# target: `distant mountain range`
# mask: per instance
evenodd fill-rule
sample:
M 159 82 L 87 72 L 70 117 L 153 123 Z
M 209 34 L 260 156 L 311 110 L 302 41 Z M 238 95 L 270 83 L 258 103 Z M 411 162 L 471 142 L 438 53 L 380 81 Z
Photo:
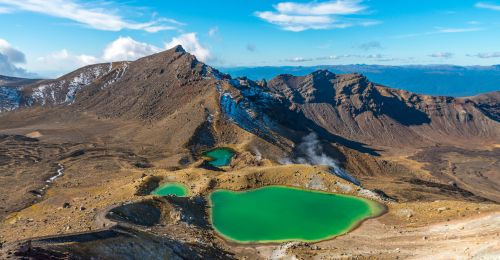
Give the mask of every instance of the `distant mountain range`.
M 259 80 L 264 79 L 269 80 L 281 74 L 289 74 L 299 76 L 303 76 L 318 70 L 328 70 L 334 73 L 340 74 L 353 73 L 360 73 L 364 75 L 371 81 L 380 84 L 421 94 L 460 97 L 470 96 L 500 90 L 500 65 L 488 66 L 471 66 L 435 65 L 395 66 L 371 65 L 323 65 L 307 67 L 298 66 L 266 67 L 244 67 L 222 68 L 220 70 L 235 77 L 240 77 L 245 76 L 254 80 Z

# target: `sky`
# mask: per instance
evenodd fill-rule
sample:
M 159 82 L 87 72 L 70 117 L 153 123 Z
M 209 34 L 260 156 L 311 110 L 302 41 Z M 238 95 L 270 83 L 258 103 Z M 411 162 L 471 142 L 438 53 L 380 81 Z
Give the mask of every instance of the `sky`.
M 394 65 L 429 64 L 481 65 L 500 64 L 500 1 L 456 0 L 359 0 L 275 1 L 267 0 L 253 1 L 231 0 L 208 1 L 194 0 L 151 0 L 147 1 L 129 0 L 86 1 L 80 0 L 0 0 L 0 75 L 25 77 L 57 77 L 87 64 L 124 60 L 133 60 L 180 44 L 200 60 L 215 67 L 255 66 L 278 66 L 287 65 L 302 66 L 340 64 L 371 64 Z

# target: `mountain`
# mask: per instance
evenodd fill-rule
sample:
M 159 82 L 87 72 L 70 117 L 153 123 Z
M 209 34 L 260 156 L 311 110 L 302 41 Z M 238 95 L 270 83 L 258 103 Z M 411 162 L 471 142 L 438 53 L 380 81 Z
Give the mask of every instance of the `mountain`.
M 425 147 L 436 143 L 465 146 L 470 144 L 491 142 L 498 139 L 500 129 L 498 125 L 499 96 L 497 92 L 474 97 L 457 98 L 423 95 L 387 87 L 373 82 L 360 73 L 336 74 L 327 70 L 318 70 L 302 77 L 284 73 L 268 81 L 253 81 L 245 77 L 234 79 L 201 62 L 178 46 L 178 47 L 131 62 L 119 62 L 86 66 L 54 80 L 42 80 L 16 87 L 3 87 L 3 111 L 17 108 L 46 106 L 53 107 L 66 107 L 78 111 L 89 111 L 101 117 L 167 122 L 173 125 L 188 124 L 190 129 L 199 129 L 203 126 L 212 139 L 224 138 L 222 134 L 215 134 L 216 124 L 229 120 L 239 127 L 275 144 L 291 149 L 308 132 L 315 131 L 324 139 L 356 150 L 375 154 L 374 150 L 365 147 L 396 149 L 404 147 Z M 192 132 L 181 139 L 186 139 Z
M 5 76 L 0 75 L 0 87 L 13 87 L 21 85 L 24 85 L 39 81 L 38 79 L 30 79 L 13 77 Z
M 69 104 L 74 101 L 76 93 L 82 88 L 88 85 L 92 82 L 102 78 L 107 75 L 108 84 L 117 78 L 126 68 L 126 62 L 122 63 L 114 63 L 90 65 L 77 70 L 54 80 L 46 80 L 14 79 L 6 80 L 5 83 L 0 85 L 0 93 L 4 93 L 3 98 L 0 98 L 0 111 L 7 111 L 22 107 L 29 107 L 39 105 L 48 105 Z
M 345 74 L 336 74 L 327 70 L 318 70 L 304 76 L 284 74 L 267 81 L 254 81 L 245 77 L 233 78 L 199 61 L 179 46 L 169 50 L 133 61 L 91 65 L 82 68 L 54 80 L 44 80 L 17 87 L 14 94 L 6 95 L 2 102 L 10 110 L 17 108 L 40 108 L 96 115 L 98 119 L 134 122 L 135 136 L 130 129 L 123 133 L 133 143 L 163 144 L 166 153 L 193 159 L 202 151 L 221 143 L 243 142 L 248 133 L 257 138 L 247 144 L 257 149 L 262 149 L 265 156 L 277 162 L 287 157 L 302 158 L 305 152 L 300 149 L 304 137 L 313 131 L 320 141 L 321 150 L 325 150 L 343 166 L 365 174 L 373 170 L 369 165 L 360 166 L 366 158 L 354 156 L 341 147 L 357 152 L 376 156 L 398 154 L 402 150 L 417 151 L 438 145 L 472 149 L 480 145 L 491 146 L 500 143 L 499 110 L 499 92 L 464 98 L 422 95 L 373 83 L 366 76 L 357 73 Z M 131 123 L 119 124 L 118 129 L 128 128 Z M 152 126 L 150 130 L 137 129 L 145 124 Z M 191 152 L 186 156 L 185 149 Z
M 253 81 L 245 77 L 234 79 L 201 62 L 178 46 L 178 47 L 131 62 L 120 62 L 92 65 L 84 67 L 54 80 L 41 80 L 15 87 L 3 87 L 3 110 L 27 107 L 67 107 L 72 110 L 93 112 L 100 117 L 168 123 L 174 137 L 185 132 L 179 140 L 185 142 L 195 134 L 190 131 L 180 131 L 176 126 L 187 126 L 194 131 L 203 131 L 212 141 L 225 138 L 223 134 L 214 132 L 233 124 L 289 151 L 309 132 L 314 131 L 324 139 L 359 151 L 376 154 L 375 149 L 397 150 L 404 147 L 419 148 L 436 144 L 466 146 L 495 142 L 500 134 L 498 125 L 499 97 L 498 92 L 472 97 L 459 98 L 423 95 L 384 86 L 373 82 L 360 73 L 336 74 L 327 70 L 318 70 L 304 76 L 284 74 L 267 81 Z
M 33 79 L 29 79 L 12 77 L 4 76 L 0 75 L 0 112 L 13 110 L 19 107 L 22 94 L 18 87 L 39 81 L 40 80 Z
M 256 80 L 264 79 L 269 80 L 281 74 L 291 74 L 299 76 L 303 76 L 318 70 L 328 70 L 338 74 L 361 73 L 374 82 L 384 85 L 416 93 L 431 95 L 462 97 L 471 96 L 500 90 L 500 66 L 464 66 L 442 65 L 419 65 L 397 66 L 371 65 L 321 65 L 323 66 L 301 67 L 303 66 L 263 67 L 245 67 L 221 68 L 221 71 L 228 73 L 235 77 L 240 76 L 245 76 Z
M 431 241 L 443 240 L 441 229 L 429 231 L 429 225 L 450 224 L 446 220 L 476 221 L 479 211 L 489 217 L 498 210 L 500 152 L 499 91 L 461 98 L 423 95 L 379 85 L 360 73 L 339 74 L 326 70 L 317 70 L 302 76 L 283 74 L 268 80 L 255 81 L 245 77 L 234 78 L 211 67 L 179 46 L 138 60 L 89 65 L 56 79 L 16 83 L 2 88 L 9 93 L 0 97 L 4 109 L 0 114 L 0 230 L 0 258 L 11 255 L 36 258 L 81 258 L 123 255 L 130 259 L 160 257 L 231 259 L 261 259 L 274 254 L 252 244 L 236 246 L 222 237 L 211 227 L 208 195 L 219 189 L 240 191 L 271 185 L 283 185 L 358 196 L 378 201 L 388 210 L 383 217 L 361 225 L 359 230 L 334 239 L 336 251 L 355 250 L 352 246 L 362 239 L 374 256 L 388 255 L 385 241 L 404 241 L 397 247 L 414 247 L 415 233 Z M 153 189 L 167 182 L 183 183 L 191 193 L 189 197 L 153 197 L 149 195 Z M 204 153 L 215 148 L 226 148 L 236 153 L 229 165 L 224 167 L 210 166 Z M 485 219 L 480 238 L 474 234 L 474 243 L 496 241 L 496 230 L 488 230 L 496 219 Z M 310 244 L 299 243 L 290 248 L 302 258 L 311 257 Z M 321 241 L 327 259 L 337 256 L 326 249 L 332 241 Z M 457 229 L 461 237 L 471 233 L 468 224 L 464 231 Z M 425 243 L 419 250 L 427 255 L 430 247 Z M 400 234 L 412 234 L 405 238 Z
M 304 76 L 281 75 L 269 81 L 267 85 L 276 93 L 282 93 L 292 104 L 295 109 L 330 133 L 361 142 L 374 146 L 386 146 L 394 148 L 405 146 L 417 147 L 430 145 L 434 143 L 444 143 L 452 145 L 463 144 L 465 139 L 472 144 L 498 139 L 500 132 L 498 117 L 498 92 L 483 96 L 467 98 L 437 97 L 417 94 L 406 91 L 389 88 L 371 82 L 364 76 L 360 74 L 344 74 L 338 75 L 325 70 L 320 70 Z

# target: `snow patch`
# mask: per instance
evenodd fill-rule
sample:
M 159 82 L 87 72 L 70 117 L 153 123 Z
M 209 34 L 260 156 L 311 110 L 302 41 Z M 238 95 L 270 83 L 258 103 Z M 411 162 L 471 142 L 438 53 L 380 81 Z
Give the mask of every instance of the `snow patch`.
M 15 110 L 15 109 L 19 108 L 21 99 L 21 95 L 20 91 L 15 88 L 7 87 L 0 87 L 0 112 Z
M 102 89 L 103 89 L 116 82 L 123 77 L 127 70 L 129 65 L 129 62 L 125 62 L 114 72 L 113 77 L 112 79 L 107 81 L 102 87 Z M 111 72 L 111 67 L 110 70 Z

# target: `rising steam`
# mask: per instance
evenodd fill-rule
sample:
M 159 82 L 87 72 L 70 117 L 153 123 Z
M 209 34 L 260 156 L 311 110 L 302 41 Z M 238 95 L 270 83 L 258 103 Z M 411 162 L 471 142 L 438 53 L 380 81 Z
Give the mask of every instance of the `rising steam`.
M 316 133 L 312 132 L 311 133 L 303 137 L 302 141 L 297 147 L 298 150 L 302 157 L 290 158 L 286 158 L 281 161 L 281 163 L 286 164 L 294 164 L 292 163 L 315 165 L 321 165 L 328 166 L 331 172 L 339 177 L 358 185 L 361 183 L 351 176 L 343 169 L 338 166 L 338 162 L 334 159 L 325 154 Z

